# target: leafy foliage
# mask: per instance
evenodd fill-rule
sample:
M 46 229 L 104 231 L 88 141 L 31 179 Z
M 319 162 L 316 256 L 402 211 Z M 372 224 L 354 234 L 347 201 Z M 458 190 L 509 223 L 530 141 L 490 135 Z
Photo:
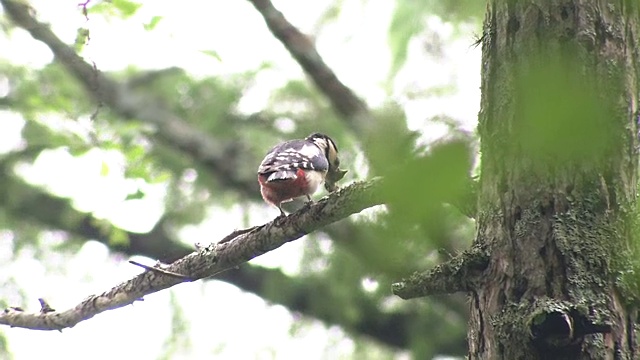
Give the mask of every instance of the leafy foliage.
M 93 5 L 88 8 L 88 13 L 103 14 L 120 17 L 126 19 L 132 16 L 141 8 L 142 4 L 137 2 L 126 0 L 111 0 L 109 1 L 100 1 Z M 152 19 L 149 24 L 153 24 L 154 20 Z M 156 24 L 160 20 L 155 20 Z
M 448 203 L 459 196 L 471 170 L 471 140 L 461 138 L 428 146 L 418 145 L 419 132 L 408 131 L 403 108 L 391 102 L 372 110 L 373 120 L 357 131 L 337 115 L 324 96 L 305 79 L 290 78 L 269 94 L 266 107 L 252 113 L 242 109 L 241 103 L 254 88 L 259 74 L 270 71 L 270 65 L 215 77 L 197 76 L 181 68 L 145 70 L 134 66 L 103 74 L 117 82 L 131 104 L 144 111 L 166 111 L 210 141 L 213 151 L 226 161 L 214 161 L 203 151 L 177 145 L 161 135 L 156 125 L 126 116 L 120 111 L 95 103 L 91 95 L 57 61 L 38 68 L 1 60 L 0 72 L 8 81 L 8 94 L 0 98 L 0 108 L 20 115 L 24 122 L 21 133 L 22 146 L 0 156 L 0 228 L 15 233 L 16 247 L 38 246 L 38 235 L 51 229 L 65 233 L 63 245 L 55 250 L 69 257 L 83 243 L 93 238 L 109 246 L 113 254 L 146 255 L 155 244 L 135 242 L 139 234 L 116 226 L 111 220 L 79 207 L 73 200 L 59 197 L 44 186 L 27 182 L 18 169 L 33 166 L 49 152 L 61 150 L 78 161 L 94 152 L 115 154 L 121 163 L 102 161 L 97 168 L 99 177 L 120 179 L 129 191 L 118 199 L 121 203 L 149 200 L 152 185 L 162 186 L 161 218 L 148 235 L 171 237 L 167 248 L 181 245 L 180 241 L 193 242 L 180 236 L 180 231 L 212 221 L 224 231 L 242 225 L 240 217 L 254 221 L 253 211 L 262 203 L 255 178 L 255 168 L 270 146 L 286 138 L 300 138 L 317 131 L 330 134 L 340 148 L 342 162 L 350 170 L 345 182 L 379 175 L 385 177 L 388 206 L 333 226 L 306 241 L 299 271 L 285 277 L 265 277 L 257 294 L 270 301 L 318 318 L 328 325 L 339 324 L 357 344 L 354 354 L 367 353 L 367 358 L 390 357 L 401 351 L 411 351 L 414 358 L 428 358 L 440 354 L 463 355 L 466 308 L 461 298 L 439 298 L 422 303 L 400 302 L 389 294 L 389 283 L 418 269 L 430 267 L 467 245 L 473 224 Z M 398 0 L 390 30 L 390 41 L 394 73 L 406 59 L 408 41 L 420 33 L 427 14 L 437 15 L 448 21 L 477 21 L 477 1 L 417 2 Z M 189 325 L 175 296 L 171 298 L 173 335 L 165 342 L 166 359 L 189 347 Z M 143 3 L 125 0 L 91 2 L 88 14 L 130 19 L 138 13 Z M 337 1 L 320 17 L 319 27 L 336 19 L 345 1 Z M 81 51 L 87 44 L 92 28 L 78 29 L 74 50 Z M 211 219 L 211 213 L 234 213 L 240 204 L 244 212 L 227 225 L 227 220 Z M 155 14 L 143 26 L 151 34 L 168 16 Z M 203 52 L 218 62 L 225 60 L 215 49 Z M 79 173 L 46 175 L 78 177 Z M 436 96 L 452 89 L 435 89 Z M 207 235 L 207 240 L 215 240 L 217 235 Z
M 390 74 L 393 77 L 403 65 L 407 58 L 409 42 L 423 31 L 427 23 L 427 17 L 436 15 L 446 22 L 451 22 L 455 24 L 465 23 L 469 23 L 479 24 L 486 4 L 482 1 L 468 0 L 451 0 L 447 1 L 429 0 L 418 1 L 410 0 L 398 0 L 392 18 L 389 31 L 389 44 L 392 56 L 392 62 Z

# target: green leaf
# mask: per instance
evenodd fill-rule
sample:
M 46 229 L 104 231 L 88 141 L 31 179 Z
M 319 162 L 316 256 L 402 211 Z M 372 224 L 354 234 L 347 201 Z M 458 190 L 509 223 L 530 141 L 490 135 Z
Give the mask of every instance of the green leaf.
M 108 175 L 110 170 L 108 165 L 104 160 L 101 165 L 100 175 L 103 176 L 103 177 Z
M 138 190 L 134 193 L 128 194 L 125 199 L 126 200 L 138 200 L 144 198 L 145 194 L 144 192 L 139 189 L 136 189 Z
M 135 14 L 137 11 L 142 5 L 142 4 L 127 0 L 112 0 L 112 3 L 115 7 L 121 14 L 124 18 L 127 18 Z
M 149 178 L 145 179 L 146 182 L 150 184 L 154 184 L 163 183 L 169 181 L 171 178 L 171 173 L 167 171 L 163 171 L 159 172 L 154 172 Z
M 344 5 L 344 0 L 337 0 L 330 4 L 329 6 L 319 17 L 317 21 L 317 26 L 324 26 L 329 24 L 338 20 L 342 9 Z
M 83 47 L 87 44 L 90 38 L 90 33 L 89 29 L 85 28 L 78 28 L 77 31 L 76 38 L 74 42 L 74 48 L 77 52 L 81 51 Z
M 153 16 L 150 21 L 146 24 L 144 24 L 144 29 L 148 31 L 150 31 L 154 29 L 163 18 L 162 16 Z
M 125 19 L 135 14 L 142 4 L 135 2 L 127 0 L 113 0 L 109 1 L 105 1 L 99 2 L 95 5 L 88 9 L 89 14 L 100 14 L 110 16 L 119 16 Z
M 222 60 L 218 53 L 216 51 L 210 50 L 201 50 L 201 54 L 202 53 L 211 57 L 212 57 L 220 62 L 222 62 Z
M 390 73 L 390 78 L 394 77 L 405 62 L 407 57 L 408 44 L 411 38 L 423 29 L 423 24 L 422 20 L 423 8 L 418 2 L 412 1 L 398 1 L 394 11 L 389 30 L 389 36 L 388 40 L 390 49 L 392 54 L 392 63 Z
M 424 28 L 426 22 L 427 16 L 438 16 L 445 22 L 453 23 L 453 25 L 470 24 L 480 25 L 480 20 L 484 13 L 485 2 L 476 0 L 456 0 L 452 1 L 432 0 L 423 0 L 419 1 L 411 0 L 398 0 L 393 13 L 389 29 L 388 43 L 392 54 L 392 63 L 389 78 L 393 78 L 404 64 L 407 57 L 407 51 L 410 40 L 421 32 Z
M 130 242 L 129 239 L 127 232 L 123 230 L 118 228 L 112 227 L 110 232 L 109 235 L 109 245 L 112 246 L 128 246 Z

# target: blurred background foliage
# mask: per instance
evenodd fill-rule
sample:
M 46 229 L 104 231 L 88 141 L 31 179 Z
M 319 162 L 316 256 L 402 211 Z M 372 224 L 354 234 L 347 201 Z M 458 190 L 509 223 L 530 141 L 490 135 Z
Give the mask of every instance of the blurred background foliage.
M 301 241 L 300 254 L 281 262 L 296 262 L 294 271 L 252 262 L 206 283 L 224 281 L 275 306 L 279 304 L 296 316 L 289 336 L 299 338 L 303 328 L 342 329 L 339 339 L 349 339 L 354 345 L 343 358 L 428 358 L 465 355 L 467 306 L 463 294 L 405 302 L 390 294 L 390 283 L 415 271 L 426 270 L 470 245 L 474 222 L 449 203 L 462 195 L 475 162 L 476 136 L 446 111 L 409 125 L 406 106 L 411 99 L 444 97 L 456 91 L 454 84 L 404 87 L 395 85 L 395 77 L 404 71 L 412 55 L 411 44 L 419 44 L 417 52 L 438 59 L 453 39 L 461 39 L 470 46 L 479 30 L 485 2 L 474 0 L 396 1 L 387 30 L 389 65 L 385 101 L 370 104 L 370 122 L 354 128 L 332 108 L 328 98 L 303 76 L 287 79 L 262 96 L 264 105 L 257 110 L 245 110 L 263 74 L 278 66 L 266 62 L 256 68 L 212 77 L 195 75 L 182 68 L 148 69 L 132 66 L 104 73 L 126 91 L 129 101 L 141 111 L 161 111 L 185 122 L 212 145 L 210 156 L 182 147 L 159 135 L 154 125 L 94 101 L 61 63 L 53 61 L 39 68 L 0 58 L 0 111 L 5 118 L 20 125 L 19 140 L 0 154 L 0 261 L 0 298 L 4 306 L 31 307 L 39 294 L 24 291 L 12 265 L 28 257 L 44 266 L 43 275 L 67 274 L 67 262 L 80 255 L 89 241 L 106 245 L 113 266 L 126 267 L 129 255 L 169 262 L 192 251 L 194 242 L 216 241 L 231 230 L 268 221 L 278 213 L 261 202 L 255 171 L 266 151 L 277 142 L 319 131 L 329 134 L 339 146 L 343 166 L 350 171 L 342 184 L 379 175 L 385 177 L 387 206 L 373 209 L 335 224 Z M 83 193 L 61 193 L 53 183 L 75 175 L 56 163 L 74 163 L 78 168 L 95 166 L 105 182 L 116 181 L 121 190 L 115 201 L 122 206 L 137 206 L 150 220 L 133 227 L 92 208 L 92 199 L 83 201 Z M 127 21 L 144 7 L 145 1 L 112 0 L 87 3 L 88 24 L 79 29 L 76 49 L 81 53 L 92 46 L 91 22 L 98 18 Z M 173 331 L 163 340 L 160 359 L 188 354 L 195 342 L 184 335 L 192 330 L 180 299 L 172 294 L 168 310 Z M 344 20 L 341 12 L 355 2 L 366 8 L 368 0 L 334 0 L 319 15 L 311 37 Z M 0 352 L 11 356 L 10 329 L 0 329 Z M 151 16 L 143 28 L 151 33 L 166 20 L 166 16 Z M 1 37 L 11 38 L 17 31 L 4 13 Z M 214 234 L 192 231 L 207 223 L 219 232 Z M 431 25 L 435 21 L 455 31 L 447 36 Z M 87 184 L 88 192 L 101 192 L 102 182 Z M 223 338 L 210 350 L 225 355 Z M 215 49 L 207 52 L 212 61 L 224 61 Z M 48 164 L 44 173 L 32 172 L 43 162 Z M 299 203 L 288 205 L 286 211 L 294 211 Z M 426 63 L 419 71 L 432 72 Z M 272 358 L 279 358 L 277 349 L 272 349 Z M 436 127 L 441 136 L 431 136 Z

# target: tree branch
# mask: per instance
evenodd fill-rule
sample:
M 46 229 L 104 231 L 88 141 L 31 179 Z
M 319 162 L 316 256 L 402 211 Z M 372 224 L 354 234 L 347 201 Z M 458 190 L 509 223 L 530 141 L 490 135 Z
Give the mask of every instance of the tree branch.
M 409 347 L 411 329 L 422 324 L 429 319 L 418 315 L 417 308 L 402 309 L 393 312 L 383 311 L 379 308 L 378 301 L 356 287 L 352 288 L 355 303 L 362 315 L 357 317 L 344 315 L 339 309 L 313 306 L 319 302 L 330 304 L 342 301 L 329 291 L 325 291 L 327 284 L 325 279 L 314 277 L 289 277 L 277 269 L 269 269 L 249 264 L 245 264 L 234 270 L 224 272 L 216 276 L 215 280 L 223 281 L 261 297 L 266 301 L 282 305 L 288 309 L 319 320 L 330 325 L 337 325 L 357 336 L 365 335 L 387 345 L 405 349 Z M 93 239 L 107 245 L 112 252 L 120 252 L 129 256 L 140 255 L 159 260 L 165 263 L 172 262 L 191 253 L 193 248 L 174 240 L 166 230 L 166 220 L 161 219 L 149 233 L 127 233 L 127 244 L 112 243 L 97 219 L 90 215 L 74 210 L 67 199 L 58 198 L 22 181 L 11 174 L 10 166 L 12 162 L 2 161 L 0 167 L 0 207 L 9 214 L 23 221 L 33 221 L 48 228 L 58 229 L 82 239 Z M 337 245 L 364 243 L 367 239 L 352 222 L 339 222 L 322 230 L 339 230 L 339 234 L 328 232 L 333 239 L 346 239 Z M 19 194 L 20 201 L 11 201 L 11 195 Z M 273 288 L 286 290 L 274 292 Z M 453 307 L 453 311 L 460 311 Z
M 136 119 L 156 125 L 160 140 L 189 154 L 213 171 L 218 176 L 222 173 L 221 184 L 235 188 L 244 187 L 243 193 L 257 193 L 255 181 L 252 185 L 240 174 L 228 155 L 239 151 L 236 147 L 222 145 L 176 116 L 158 106 L 140 106 L 150 101 L 128 91 L 125 87 L 110 79 L 86 62 L 52 33 L 47 26 L 36 21 L 31 15 L 27 6 L 19 2 L 8 0 L 0 0 L 6 11 L 17 24 L 30 32 L 33 37 L 47 44 L 55 54 L 56 60 L 63 64 L 76 79 L 81 82 L 98 103 L 107 105 L 116 113 L 127 119 Z M 357 129 L 356 122 L 370 119 L 370 115 L 365 103 L 360 100 L 352 91 L 339 81 L 333 72 L 326 66 L 309 40 L 294 27 L 267 1 L 256 0 L 251 2 L 265 15 L 270 13 L 276 17 L 264 18 L 273 33 L 279 32 L 282 36 L 277 36 L 285 45 L 330 100 L 339 113 L 349 120 L 352 128 Z M 105 301 L 107 295 L 112 294 L 113 290 L 101 295 L 93 296 L 94 305 Z M 109 306 L 116 308 L 128 304 L 112 301 Z M 270 20 L 280 21 L 280 27 L 270 24 Z M 90 315 L 90 317 L 109 308 L 105 308 Z M 155 273 L 156 277 L 167 277 Z M 355 132 L 363 133 L 361 128 Z M 141 242 L 132 241 L 133 245 Z M 130 303 L 137 299 L 133 298 Z M 162 290 L 157 289 L 150 292 Z
M 97 69 L 94 64 L 90 64 L 77 54 L 74 49 L 63 42 L 54 34 L 46 24 L 39 22 L 32 16 L 33 10 L 23 2 L 11 0 L 0 0 L 5 11 L 15 24 L 29 32 L 33 38 L 46 44 L 54 54 L 57 61 L 63 65 L 76 80 L 80 82 L 87 91 L 99 105 L 106 105 L 115 113 L 128 120 L 137 120 L 154 125 L 159 140 L 193 157 L 217 175 L 217 179 L 225 186 L 237 189 L 244 193 L 255 193 L 257 189 L 257 182 L 249 183 L 242 181 L 243 177 L 239 169 L 245 169 L 229 159 L 240 160 L 242 151 L 236 143 L 219 141 L 211 138 L 208 134 L 168 111 L 156 101 L 128 90 L 127 87 L 111 79 Z
M 382 182 L 379 178 L 368 182 L 354 183 L 287 217 L 279 217 L 272 221 L 223 244 L 214 244 L 186 256 L 163 268 L 164 270 L 196 280 L 212 276 L 239 265 L 329 224 L 382 202 L 377 196 Z M 74 308 L 60 312 L 56 311 L 31 313 L 8 308 L 0 316 L 0 324 L 39 330 L 58 330 L 73 326 L 102 312 L 122 307 L 130 304 L 146 295 L 163 290 L 185 281 L 185 279 L 167 275 L 154 271 L 147 271 L 101 294 L 90 296 Z
M 366 104 L 348 87 L 341 82 L 333 71 L 329 68 L 315 48 L 311 40 L 288 21 L 281 12 L 276 9 L 270 0 L 249 0 L 260 13 L 272 34 L 280 41 L 309 76 L 320 90 L 330 101 L 335 110 L 347 120 L 352 129 L 357 133 L 361 133 L 360 129 L 365 121 L 370 121 L 372 117 Z
M 11 0 L 0 0 L 5 10 L 16 24 L 29 32 L 34 38 L 43 42 L 51 49 L 57 59 L 87 90 L 98 104 L 104 104 L 125 119 L 136 119 L 156 126 L 158 137 L 161 141 L 191 156 L 209 170 L 222 185 L 236 190 L 244 194 L 254 195 L 258 194 L 257 181 L 248 181 L 246 174 L 242 174 L 243 165 L 242 148 L 236 143 L 223 142 L 215 139 L 148 99 L 127 90 L 127 87 L 112 80 L 84 60 L 69 46 L 65 44 L 44 24 L 39 22 L 31 15 L 30 8 L 24 3 Z M 263 16 L 270 30 L 281 41 L 325 95 L 330 99 L 336 110 L 348 120 L 355 133 L 364 136 L 365 132 L 359 121 L 372 121 L 371 115 L 365 103 L 355 95 L 353 91 L 340 82 L 331 69 L 325 64 L 310 40 L 296 28 L 275 8 L 269 0 L 250 0 Z M 471 198 L 453 204 L 471 218 L 475 212 L 475 193 L 470 190 Z
M 462 291 L 468 291 L 473 289 L 475 283 L 479 281 L 482 272 L 488 264 L 489 258 L 489 254 L 483 249 L 479 247 L 474 247 L 470 249 L 444 263 L 438 265 L 434 268 L 424 273 L 416 273 L 409 278 L 397 283 L 392 284 L 392 290 L 394 294 L 404 299 L 408 299 L 441 294 L 449 294 Z
M 333 71 L 326 64 L 310 39 L 287 20 L 283 14 L 273 6 L 272 0 L 249 0 L 260 13 L 272 34 L 280 41 L 313 81 L 321 92 L 328 98 L 336 112 L 346 120 L 352 131 L 361 138 L 366 138 L 371 135 L 371 124 L 374 120 L 366 103 L 362 100 L 348 87 L 341 82 Z M 469 179 L 469 189 L 462 199 L 452 199 L 451 204 L 459 208 L 462 213 L 471 218 L 476 216 L 476 194 L 475 183 L 474 179 Z M 388 135 L 389 123 L 384 123 L 384 136 Z

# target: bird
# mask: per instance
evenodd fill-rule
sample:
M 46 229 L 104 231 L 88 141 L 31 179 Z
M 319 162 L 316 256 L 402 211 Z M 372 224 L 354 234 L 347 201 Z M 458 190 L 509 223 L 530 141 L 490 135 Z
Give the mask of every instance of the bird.
M 325 188 L 331 192 L 337 189 L 336 182 L 342 179 L 347 171 L 339 168 L 340 163 L 337 146 L 329 136 L 319 133 L 313 133 L 305 138 L 286 141 L 274 146 L 265 156 L 258 168 L 258 180 L 264 201 L 277 207 L 280 211 L 280 216 L 287 216 L 280 205 L 301 196 L 306 196 L 309 205 L 312 201 L 311 195 L 315 193 L 320 185 L 325 181 Z

